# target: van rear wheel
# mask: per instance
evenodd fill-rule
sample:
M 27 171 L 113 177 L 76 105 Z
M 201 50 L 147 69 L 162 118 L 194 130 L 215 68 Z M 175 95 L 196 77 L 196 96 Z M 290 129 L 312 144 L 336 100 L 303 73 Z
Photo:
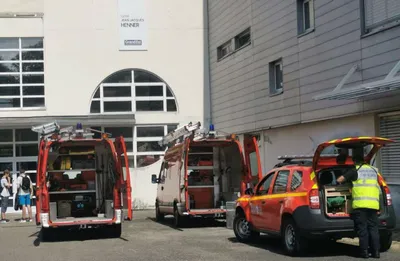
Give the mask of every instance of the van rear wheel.
M 183 217 L 181 217 L 179 213 L 177 208 L 175 206 L 174 213 L 174 226 L 177 228 L 181 227 L 183 224 Z

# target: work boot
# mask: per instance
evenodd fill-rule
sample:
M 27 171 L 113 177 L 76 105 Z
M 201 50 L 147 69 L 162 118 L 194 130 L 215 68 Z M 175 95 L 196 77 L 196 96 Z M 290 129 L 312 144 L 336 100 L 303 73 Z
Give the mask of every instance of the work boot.
M 360 255 L 361 258 L 365 258 L 365 259 L 369 258 L 369 255 L 368 250 L 361 250 Z

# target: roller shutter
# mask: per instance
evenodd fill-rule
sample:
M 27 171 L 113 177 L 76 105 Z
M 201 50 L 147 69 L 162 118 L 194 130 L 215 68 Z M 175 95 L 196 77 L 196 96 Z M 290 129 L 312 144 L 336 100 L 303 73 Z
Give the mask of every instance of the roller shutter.
M 389 145 L 381 150 L 381 163 L 382 173 L 388 183 L 396 184 L 400 184 L 400 117 L 400 113 L 399 115 L 380 117 L 380 136 L 383 137 L 392 139 L 396 142 Z

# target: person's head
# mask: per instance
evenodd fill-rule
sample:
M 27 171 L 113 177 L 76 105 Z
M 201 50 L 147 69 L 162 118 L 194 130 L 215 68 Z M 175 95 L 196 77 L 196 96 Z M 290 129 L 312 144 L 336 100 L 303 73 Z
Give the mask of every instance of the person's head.
M 8 169 L 6 169 L 5 171 L 4 169 L 3 176 L 5 177 L 9 177 L 10 175 L 10 173 Z
M 361 148 L 354 148 L 352 152 L 352 158 L 355 165 L 356 163 L 356 165 L 364 163 L 364 151 L 363 147 L 359 147 Z
M 345 164 L 346 160 L 348 156 L 348 154 L 347 150 L 343 149 L 339 149 L 339 154 L 336 158 L 337 165 L 338 164 Z
M 19 169 L 20 174 L 24 174 L 25 172 L 25 171 L 24 167 L 20 167 L 20 171 Z

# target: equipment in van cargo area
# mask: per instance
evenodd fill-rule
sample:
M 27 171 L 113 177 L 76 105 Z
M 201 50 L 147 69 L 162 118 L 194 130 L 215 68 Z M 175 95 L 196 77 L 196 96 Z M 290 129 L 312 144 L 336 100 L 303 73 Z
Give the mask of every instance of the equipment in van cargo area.
M 156 219 L 160 220 L 167 214 L 173 214 L 175 218 L 175 226 L 179 226 L 182 220 L 192 217 L 202 217 L 225 218 L 227 201 L 236 201 L 239 193 L 243 194 L 246 188 L 252 185 L 253 179 L 255 181 L 262 177 L 261 168 L 251 170 L 249 164 L 250 160 L 249 153 L 254 153 L 253 158 L 259 164 L 260 160 L 256 138 L 246 136 L 244 149 L 235 135 L 220 135 L 211 124 L 209 133 L 200 129 L 200 122 L 194 124 L 190 123 L 170 132 L 160 141 L 160 145 L 169 147 L 165 153 L 159 175 L 152 175 L 152 183 L 158 183 L 156 202 Z
M 122 136 L 118 137 L 113 141 L 109 138 L 109 134 L 101 132 L 100 138 L 93 139 L 93 134 L 98 130 L 82 129 L 82 124 L 78 123 L 76 128 L 72 127 L 61 129 L 56 122 L 34 127 L 31 129 L 41 134 L 39 150 L 37 173 L 37 184 L 45 184 L 36 190 L 36 197 L 41 199 L 36 202 L 36 222 L 42 225 L 43 237 L 51 232 L 50 227 L 58 227 L 63 226 L 71 228 L 85 227 L 88 223 L 92 227 L 101 227 L 108 230 L 110 235 L 119 237 L 121 233 L 121 222 L 125 219 L 132 220 L 132 207 L 129 165 L 127 161 L 126 146 Z

